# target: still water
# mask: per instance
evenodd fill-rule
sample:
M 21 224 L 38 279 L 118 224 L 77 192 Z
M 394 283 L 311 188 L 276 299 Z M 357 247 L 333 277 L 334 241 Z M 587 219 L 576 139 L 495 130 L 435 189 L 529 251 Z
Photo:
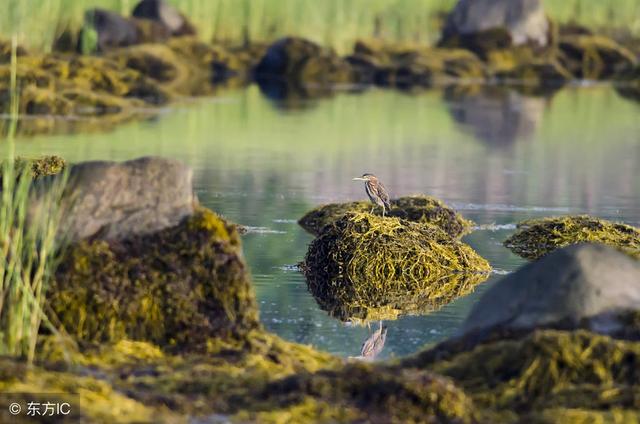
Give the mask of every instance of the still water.
M 19 155 L 59 154 L 72 162 L 87 160 L 123 160 L 150 154 L 180 159 L 194 167 L 196 191 L 202 203 L 231 220 L 252 228 L 244 237 L 244 251 L 252 272 L 265 327 L 285 338 L 344 356 L 357 355 L 369 329 L 340 323 L 318 308 L 295 265 L 303 258 L 311 238 L 295 222 L 311 207 L 328 202 L 367 199 L 362 185 L 350 179 L 365 172 L 376 173 L 394 196 L 423 192 L 443 199 L 482 227 L 464 239 L 489 260 L 497 272 L 474 292 L 426 316 L 405 317 L 387 323 L 389 330 L 383 358 L 410 354 L 428 343 L 434 343 L 454 333 L 474 303 L 492 283 L 525 262 L 500 245 L 521 219 L 571 213 L 587 213 L 636 225 L 640 223 L 640 104 L 623 99 L 609 86 L 566 88 L 552 96 L 530 97 L 492 87 L 457 90 L 437 90 L 414 94 L 380 90 L 339 94 L 331 98 L 282 102 L 265 97 L 255 85 L 244 90 L 226 92 L 214 98 L 191 100 L 167 110 L 151 120 L 124 125 L 109 133 L 45 136 L 21 140 L 17 146 Z

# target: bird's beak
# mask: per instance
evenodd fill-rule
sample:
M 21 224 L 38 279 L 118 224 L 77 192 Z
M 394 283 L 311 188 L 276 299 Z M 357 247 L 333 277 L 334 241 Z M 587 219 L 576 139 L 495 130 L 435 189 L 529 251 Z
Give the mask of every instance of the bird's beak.
M 356 177 L 352 179 L 355 181 L 366 181 L 366 179 L 361 177 Z

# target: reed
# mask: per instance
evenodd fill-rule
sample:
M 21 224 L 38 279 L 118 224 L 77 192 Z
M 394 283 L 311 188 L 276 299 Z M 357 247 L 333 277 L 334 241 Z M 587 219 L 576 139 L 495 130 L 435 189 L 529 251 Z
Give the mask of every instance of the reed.
M 52 334 L 60 334 L 44 312 L 47 287 L 55 269 L 61 248 L 60 241 L 56 235 L 60 218 L 60 202 L 66 178 L 66 174 L 52 184 L 47 194 L 41 197 L 38 210 L 30 214 L 28 206 L 32 198 L 32 180 L 31 169 L 27 166 L 19 165 L 15 160 L 15 135 L 18 122 L 18 87 L 16 83 L 17 63 L 17 35 L 12 40 L 11 69 L 11 109 L 8 135 L 2 144 L 5 149 L 5 158 L 1 166 L 2 186 L 0 213 L 0 354 L 24 357 L 30 362 L 34 359 L 40 326 L 44 323 Z
M 205 40 L 211 39 L 241 41 L 245 39 L 267 41 L 283 35 L 300 35 L 332 46 L 341 51 L 350 48 L 355 39 L 377 35 L 393 41 L 404 41 L 433 42 L 439 35 L 443 12 L 451 9 L 456 0 L 201 0 L 167 0 L 175 5 L 192 20 Z M 77 29 L 81 26 L 84 10 L 98 6 L 129 15 L 137 0 L 6 0 L 4 11 L 0 16 L 0 37 L 7 38 L 9 34 L 18 33 L 20 42 L 39 48 L 50 48 L 55 37 L 67 28 Z M 634 35 L 640 35 L 640 0 L 544 0 L 545 7 L 551 17 L 560 22 L 574 22 L 596 28 L 611 28 L 622 29 Z

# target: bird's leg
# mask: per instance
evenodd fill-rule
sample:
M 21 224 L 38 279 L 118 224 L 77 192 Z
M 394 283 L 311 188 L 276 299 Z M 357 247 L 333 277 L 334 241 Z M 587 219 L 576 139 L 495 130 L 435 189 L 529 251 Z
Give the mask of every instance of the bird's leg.
M 382 215 L 383 219 L 385 216 L 386 209 L 384 205 L 382 207 L 383 210 Z
M 371 214 L 373 214 L 375 207 L 375 205 L 374 205 L 371 210 L 370 213 Z

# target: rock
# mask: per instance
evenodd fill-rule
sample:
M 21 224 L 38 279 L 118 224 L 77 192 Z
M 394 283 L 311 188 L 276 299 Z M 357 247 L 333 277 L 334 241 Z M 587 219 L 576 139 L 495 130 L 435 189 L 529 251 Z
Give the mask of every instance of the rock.
M 637 62 L 635 54 L 611 39 L 602 36 L 577 34 L 579 35 L 569 35 L 561 37 L 559 41 L 559 48 L 561 52 L 560 60 L 568 70 L 583 79 L 603 79 L 630 71 Z
M 310 245 L 302 266 L 308 287 L 323 308 L 342 319 L 352 316 L 362 319 L 389 318 L 400 313 L 414 313 L 439 307 L 458 296 L 472 291 L 474 286 L 486 279 L 490 265 L 469 246 L 451 237 L 438 227 L 429 224 L 411 222 L 392 217 L 384 218 L 361 212 L 348 213 L 326 228 Z M 462 274 L 472 275 L 479 278 L 464 279 Z
M 147 157 L 121 163 L 109 162 L 87 162 L 72 166 L 66 187 L 63 202 L 64 215 L 59 230 L 70 242 L 90 238 L 108 240 L 119 240 L 135 235 L 147 234 L 177 225 L 186 217 L 192 214 L 197 200 L 192 189 L 192 171 L 180 162 L 167 159 Z M 39 187 L 38 195 L 43 197 L 51 181 L 45 179 Z M 38 206 L 38 202 L 34 202 L 30 209 L 35 215 Z
M 163 0 L 141 0 L 134 8 L 131 15 L 136 18 L 150 20 L 154 21 L 162 25 L 172 36 L 195 35 L 196 29 L 187 18 L 174 7 Z
M 324 83 L 329 84 L 350 82 L 353 78 L 351 68 L 348 63 L 337 55 L 333 50 L 324 48 L 313 42 L 297 37 L 287 37 L 274 42 L 268 49 L 254 70 L 254 74 L 258 80 L 272 78 L 293 80 L 305 83 Z
M 433 197 L 422 195 L 400 197 L 391 201 L 391 209 L 387 212 L 387 216 L 391 216 L 414 222 L 431 224 L 439 227 L 452 237 L 458 238 L 469 232 L 473 223 L 439 200 Z M 370 212 L 372 206 L 371 202 L 346 202 L 348 203 L 329 204 L 317 207 L 303 216 L 298 222 L 304 229 L 314 235 L 319 235 L 324 227 L 334 223 L 348 213 Z M 381 210 L 374 209 L 373 213 L 381 216 Z
M 529 259 L 536 259 L 558 248 L 582 242 L 596 242 L 610 245 L 640 259 L 640 230 L 634 227 L 620 223 L 616 223 L 584 215 L 529 220 L 520 222 L 517 227 L 517 231 L 505 241 L 504 245 L 520 256 Z
M 449 15 L 442 34 L 442 39 L 445 43 L 449 40 L 459 36 L 468 38 L 480 34 L 486 35 L 492 31 L 499 31 L 504 28 L 504 36 L 494 37 L 500 45 L 506 47 L 510 45 L 520 45 L 530 43 L 539 46 L 546 46 L 549 42 L 549 33 L 550 25 L 540 0 L 459 0 L 453 10 Z
M 85 27 L 82 31 L 87 31 L 89 27 L 97 32 L 97 45 L 98 51 L 105 51 L 115 47 L 129 46 L 140 42 L 138 30 L 134 22 L 115 13 L 104 9 L 95 8 L 85 12 Z
M 235 227 L 202 207 L 176 225 L 165 228 L 187 212 L 183 201 L 190 195 L 183 193 L 183 185 L 190 182 L 190 172 L 170 161 L 141 168 L 139 160 L 117 168 L 82 176 L 106 180 L 104 201 L 88 194 L 80 204 L 106 211 L 121 207 L 136 225 L 127 225 L 127 216 L 117 230 L 128 230 L 117 240 L 94 239 L 73 244 L 66 250 L 47 293 L 48 306 L 69 334 L 79 341 L 92 342 L 114 342 L 125 338 L 152 342 L 166 348 L 181 350 L 204 350 L 209 339 L 232 340 L 243 339 L 250 330 L 261 329 L 254 294 L 242 256 L 239 237 Z M 154 183 L 165 187 L 164 192 L 140 184 L 144 177 L 156 177 L 161 169 L 169 179 L 158 178 Z M 113 188 L 133 192 L 133 188 L 151 194 L 112 196 Z M 149 199 L 137 212 L 127 205 L 136 206 L 143 196 Z M 176 195 L 176 202 L 168 205 L 166 194 Z M 154 204 L 159 206 L 157 216 L 150 216 Z M 93 163 L 85 169 L 96 170 Z M 144 221 L 144 227 L 132 229 Z M 172 210 L 176 216 L 168 216 Z M 91 188 L 98 189 L 94 182 Z M 138 171 L 132 178 L 132 171 Z
M 640 263 L 626 255 L 604 245 L 588 244 L 580 244 L 558 250 L 533 263 L 526 265 L 498 282 L 487 291 L 472 310 L 461 329 L 462 335 L 474 332 L 486 333 L 494 329 L 519 330 L 531 329 L 561 323 L 565 325 L 577 325 L 581 320 L 611 311 L 640 310 Z

